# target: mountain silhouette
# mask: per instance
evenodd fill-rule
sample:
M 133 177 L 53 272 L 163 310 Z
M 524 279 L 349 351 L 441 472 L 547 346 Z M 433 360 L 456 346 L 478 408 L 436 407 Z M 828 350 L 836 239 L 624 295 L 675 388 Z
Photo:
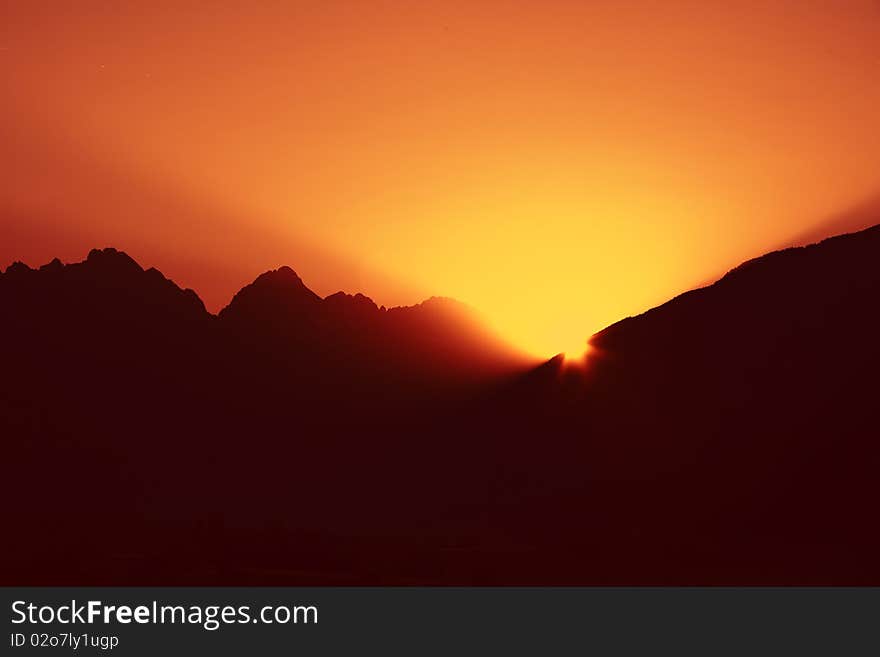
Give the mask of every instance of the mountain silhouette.
M 307 288 L 290 266 L 261 274 L 255 281 L 238 292 L 218 316 L 221 324 L 240 341 L 245 341 L 271 351 L 273 358 L 283 358 L 283 354 L 291 354 L 301 363 L 310 362 L 324 372 L 344 367 L 349 377 L 355 369 L 361 376 L 395 378 L 435 382 L 440 378 L 468 379 L 513 370 L 523 366 L 526 360 L 486 330 L 473 312 L 464 305 L 451 299 L 432 298 L 416 306 L 391 308 L 379 307 L 369 297 L 338 292 L 323 299 Z
M 236 293 L 229 305 L 221 310 L 220 317 L 227 317 L 234 321 L 240 318 L 271 321 L 281 316 L 291 319 L 301 316 L 309 316 L 322 302 L 322 298 L 308 289 L 299 277 L 290 267 L 285 266 L 278 269 L 261 274 L 255 281 Z
M 876 419 L 877 372 L 880 367 L 880 266 L 880 225 L 858 233 L 831 238 L 818 244 L 771 253 L 741 265 L 710 286 L 684 294 L 637 317 L 624 319 L 593 336 L 586 371 L 567 373 L 561 368 L 528 391 L 531 399 L 542 406 L 530 430 L 577 437 L 575 444 L 567 445 L 568 459 L 584 465 L 579 472 L 565 474 L 574 481 L 589 480 L 596 496 L 615 500 L 604 531 L 630 535 L 651 550 L 630 562 L 629 578 L 647 568 L 640 581 L 656 576 L 675 556 L 685 573 L 661 581 L 692 580 L 703 582 L 837 582 L 862 578 L 876 582 L 877 571 L 866 563 L 880 545 L 877 523 L 865 522 L 880 495 L 877 479 L 880 457 Z
M 876 402 L 880 351 L 880 227 L 769 254 L 743 264 L 710 286 L 684 294 L 639 316 L 622 320 L 593 336 L 586 364 L 574 366 L 557 357 L 536 367 L 489 335 L 465 306 L 439 297 L 411 307 L 385 309 L 361 294 L 318 296 L 287 266 L 265 273 L 238 292 L 217 316 L 208 313 L 198 297 L 114 249 L 94 250 L 83 263 L 63 265 L 58 259 L 36 270 L 16 262 L 0 275 L 2 486 L 14 532 L 4 547 L 4 584 L 297 584 L 364 583 L 779 584 L 880 583 L 880 532 L 872 518 L 879 498 Z

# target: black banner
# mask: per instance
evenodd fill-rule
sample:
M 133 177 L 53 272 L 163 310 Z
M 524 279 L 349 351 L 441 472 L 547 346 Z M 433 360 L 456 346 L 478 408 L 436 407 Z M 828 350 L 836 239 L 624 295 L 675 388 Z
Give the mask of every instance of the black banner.
M 449 654 L 706 654 L 880 654 L 880 589 L 643 588 L 2 588 L 6 633 L 4 654 L 76 654 L 104 652 L 123 655 L 359 654 L 408 655 L 439 652 Z

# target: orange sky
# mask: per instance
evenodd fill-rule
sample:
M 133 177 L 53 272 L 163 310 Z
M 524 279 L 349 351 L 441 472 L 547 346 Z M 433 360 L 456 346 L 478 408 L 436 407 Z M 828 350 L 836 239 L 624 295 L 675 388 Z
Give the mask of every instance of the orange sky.
M 589 335 L 623 316 L 641 311 L 748 258 L 795 239 L 835 213 L 880 192 L 880 5 L 875 0 L 764 2 L 543 1 L 467 2 L 44 2 L 6 0 L 0 10 L 0 135 L 3 185 L 0 189 L 0 267 L 18 258 L 37 265 L 55 256 L 79 261 L 91 246 L 115 245 L 199 293 L 215 311 L 259 272 L 289 263 L 317 293 L 363 291 L 385 305 L 413 303 L 433 294 L 453 296 L 478 308 L 500 334 L 536 356 L 576 349 Z

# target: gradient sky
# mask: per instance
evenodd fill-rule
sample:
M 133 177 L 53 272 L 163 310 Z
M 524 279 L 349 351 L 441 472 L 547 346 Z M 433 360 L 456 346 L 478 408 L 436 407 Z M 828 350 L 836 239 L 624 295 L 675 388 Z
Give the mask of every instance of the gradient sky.
M 213 311 L 226 304 L 236 290 L 266 269 L 289 263 L 318 294 L 363 291 L 386 306 L 413 303 L 433 294 L 453 296 L 478 308 L 501 335 L 536 356 L 574 350 L 603 326 L 717 276 L 740 261 L 788 243 L 880 190 L 880 4 L 873 0 L 746 2 L 675 1 L 335 2 L 45 2 L 4 0 L 0 6 L 0 175 L 0 267 L 20 258 L 35 266 L 53 257 L 79 261 L 92 246 L 115 246 L 198 292 Z

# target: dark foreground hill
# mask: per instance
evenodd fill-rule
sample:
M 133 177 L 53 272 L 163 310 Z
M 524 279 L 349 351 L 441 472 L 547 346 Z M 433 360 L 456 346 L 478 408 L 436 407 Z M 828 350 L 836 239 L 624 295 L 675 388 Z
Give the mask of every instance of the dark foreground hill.
M 745 263 L 709 287 L 688 292 L 645 314 L 618 322 L 593 337 L 586 371 L 559 371 L 556 381 L 533 383 L 528 395 L 542 404 L 535 427 L 552 427 L 551 435 L 572 434 L 574 459 L 583 465 L 582 478 L 604 492 L 585 499 L 601 499 L 608 532 L 630 537 L 631 561 L 619 565 L 619 578 L 647 579 L 725 582 L 879 582 L 880 570 L 870 555 L 880 549 L 880 527 L 870 519 L 880 499 L 880 434 L 878 410 L 880 388 L 880 225 L 859 233 L 831 238 L 815 245 L 778 251 Z
M 808 247 L 773 253 L 745 264 L 715 283 L 596 334 L 586 366 L 567 365 L 557 358 L 533 370 L 487 336 L 455 302 L 436 299 L 408 309 L 380 309 L 363 295 L 318 297 L 288 267 L 266 273 L 242 290 L 217 317 L 208 314 L 196 296 L 113 250 L 93 251 L 84 263 L 65 266 L 56 261 L 36 271 L 15 264 L 0 276 L 0 348 L 4 365 L 0 411 L 7 526 L 15 528 L 3 548 L 2 583 L 880 583 L 880 534 L 873 519 L 880 496 L 877 415 L 880 318 L 880 226 Z

